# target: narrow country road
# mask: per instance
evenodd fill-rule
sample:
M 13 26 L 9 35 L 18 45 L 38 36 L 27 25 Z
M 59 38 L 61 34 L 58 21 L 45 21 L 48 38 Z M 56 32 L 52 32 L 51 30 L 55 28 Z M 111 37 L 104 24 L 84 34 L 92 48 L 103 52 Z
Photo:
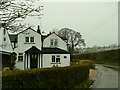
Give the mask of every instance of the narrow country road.
M 90 87 L 93 88 L 118 88 L 118 70 L 116 70 L 109 68 L 105 67 L 102 65 L 98 65 L 100 64 L 96 65 L 97 70 L 98 74 L 96 78 L 93 80 L 95 80 L 94 84 Z

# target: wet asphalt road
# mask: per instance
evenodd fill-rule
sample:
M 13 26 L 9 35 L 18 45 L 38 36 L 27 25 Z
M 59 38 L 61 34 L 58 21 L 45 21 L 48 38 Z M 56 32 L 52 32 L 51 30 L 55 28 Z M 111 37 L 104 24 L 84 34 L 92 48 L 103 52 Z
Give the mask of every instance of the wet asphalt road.
M 118 76 L 118 70 L 116 70 L 109 68 L 105 67 L 102 65 L 96 65 L 96 66 L 98 73 L 97 78 L 96 76 L 94 84 L 90 87 L 93 88 L 118 88 L 118 78 L 119 74 Z

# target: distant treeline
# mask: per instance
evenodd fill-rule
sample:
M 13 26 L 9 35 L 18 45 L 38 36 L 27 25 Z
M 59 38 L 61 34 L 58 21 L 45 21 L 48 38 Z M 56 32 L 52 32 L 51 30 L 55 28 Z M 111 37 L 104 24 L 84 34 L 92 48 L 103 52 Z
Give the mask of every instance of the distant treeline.
M 89 60 L 87 59 L 92 60 L 106 62 L 118 62 L 119 59 L 120 49 L 116 50 L 105 51 L 93 53 L 80 54 L 78 55 L 79 54 L 75 55 L 72 56 L 74 62 L 75 59 L 76 60 Z

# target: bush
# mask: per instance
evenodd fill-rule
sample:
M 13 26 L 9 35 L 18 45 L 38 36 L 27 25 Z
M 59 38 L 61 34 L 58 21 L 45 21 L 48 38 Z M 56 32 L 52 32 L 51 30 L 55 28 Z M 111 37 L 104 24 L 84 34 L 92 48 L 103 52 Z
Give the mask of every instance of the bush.
M 60 68 L 60 67 L 55 68 L 39 69 L 24 70 L 18 71 L 10 71 L 4 72 L 3 70 L 3 76 L 2 80 L 3 89 L 6 88 L 72 88 L 78 84 L 79 84 L 83 82 L 88 79 L 89 75 L 89 68 L 87 66 L 81 65 L 83 66 L 78 65 L 77 66 L 65 67 Z
M 88 68 L 95 69 L 94 63 L 96 63 L 92 60 L 80 60 L 79 63 L 81 65 L 86 65 L 90 67 Z

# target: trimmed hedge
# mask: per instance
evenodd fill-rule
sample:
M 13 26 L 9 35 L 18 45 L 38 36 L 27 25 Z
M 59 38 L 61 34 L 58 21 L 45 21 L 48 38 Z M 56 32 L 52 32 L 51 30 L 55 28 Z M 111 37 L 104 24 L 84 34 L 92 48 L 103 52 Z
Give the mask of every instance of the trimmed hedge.
M 3 89 L 8 88 L 72 88 L 88 79 L 89 75 L 89 67 L 87 66 L 83 66 L 78 65 L 78 66 L 63 67 L 55 68 L 38 69 L 25 70 L 19 71 L 7 71 L 3 72 L 2 81 L 2 85 Z

